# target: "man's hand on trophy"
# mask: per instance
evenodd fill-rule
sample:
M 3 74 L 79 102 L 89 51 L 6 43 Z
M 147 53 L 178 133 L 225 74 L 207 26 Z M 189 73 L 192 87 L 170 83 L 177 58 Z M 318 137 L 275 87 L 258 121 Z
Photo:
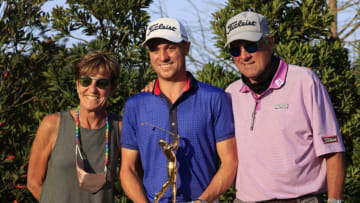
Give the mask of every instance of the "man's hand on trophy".
M 199 198 L 194 201 L 191 202 L 195 203 L 208 203 L 206 201 Z

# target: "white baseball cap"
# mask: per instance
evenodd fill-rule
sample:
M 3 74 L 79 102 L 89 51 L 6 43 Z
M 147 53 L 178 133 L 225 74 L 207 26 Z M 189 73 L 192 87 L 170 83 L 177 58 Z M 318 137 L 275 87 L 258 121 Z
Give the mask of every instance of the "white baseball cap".
M 238 40 L 254 41 L 259 41 L 264 34 L 270 34 L 270 31 L 267 24 L 267 18 L 262 15 L 257 13 L 251 12 L 243 12 L 234 16 L 227 21 L 226 28 L 226 33 L 227 41 L 224 47 L 226 47 L 232 42 Z
M 143 47 L 150 39 L 157 38 L 161 38 L 175 43 L 179 43 L 183 41 L 189 42 L 189 38 L 185 29 L 181 22 L 175 19 L 171 18 L 161 18 L 151 22 L 148 26 L 146 32 L 146 38 L 142 45 Z

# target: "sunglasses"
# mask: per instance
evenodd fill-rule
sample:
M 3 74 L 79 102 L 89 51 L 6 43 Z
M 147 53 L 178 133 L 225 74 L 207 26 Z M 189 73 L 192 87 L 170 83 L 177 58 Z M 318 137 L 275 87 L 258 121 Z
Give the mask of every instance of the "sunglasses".
M 249 53 L 254 53 L 258 51 L 259 47 L 259 42 L 255 42 L 253 43 L 249 43 L 242 45 L 245 50 Z M 234 57 L 236 57 L 240 56 L 241 52 L 241 47 L 239 46 L 234 46 L 236 47 L 231 47 L 229 50 L 230 54 Z
M 81 76 L 79 80 L 80 85 L 84 87 L 89 87 L 87 86 L 91 85 L 92 81 L 95 80 L 96 82 L 96 87 L 100 88 L 101 89 L 106 89 L 109 84 L 109 79 L 103 78 L 93 79 L 88 76 Z

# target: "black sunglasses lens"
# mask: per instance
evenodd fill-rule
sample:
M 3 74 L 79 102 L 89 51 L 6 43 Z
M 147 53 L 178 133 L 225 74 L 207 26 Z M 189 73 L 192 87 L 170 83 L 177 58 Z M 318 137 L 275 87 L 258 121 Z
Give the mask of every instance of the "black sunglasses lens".
M 231 47 L 229 50 L 230 54 L 234 57 L 238 57 L 240 55 L 241 49 L 240 47 Z
M 103 79 L 98 79 L 96 82 L 96 86 L 101 89 L 105 89 L 108 85 L 109 84 L 109 80 L 107 79 L 101 78 Z
M 243 46 L 245 50 L 249 53 L 254 53 L 258 51 L 258 44 L 256 43 L 250 43 L 248 44 L 244 44 Z M 241 52 L 241 48 L 239 47 L 231 47 L 229 50 L 230 54 L 234 57 L 236 57 L 240 56 Z
M 249 53 L 254 53 L 258 51 L 258 47 L 257 43 L 249 43 L 251 44 L 246 44 L 244 45 L 244 49 Z
M 100 88 L 101 89 L 106 89 L 109 84 L 109 80 L 104 78 L 101 78 L 96 80 L 96 87 Z M 81 86 L 85 87 L 89 87 L 87 86 L 91 85 L 93 79 L 87 76 L 81 76 L 79 81 Z
M 92 79 L 90 77 L 86 76 L 81 76 L 79 81 L 80 83 L 83 87 L 87 87 L 92 83 Z

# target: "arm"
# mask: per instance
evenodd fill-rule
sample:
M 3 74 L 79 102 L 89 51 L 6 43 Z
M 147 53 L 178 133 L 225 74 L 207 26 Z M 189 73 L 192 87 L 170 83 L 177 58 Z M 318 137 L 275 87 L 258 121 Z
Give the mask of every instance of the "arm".
M 119 129 L 118 136 L 119 134 L 118 141 L 119 153 L 121 150 L 121 134 L 122 124 L 122 120 L 119 120 L 118 131 Z
M 312 103 L 312 126 L 314 138 L 313 140 L 315 149 L 324 153 L 323 158 L 327 159 L 326 160 L 326 174 L 328 194 L 328 198 L 343 200 L 343 193 L 345 174 L 344 151 L 345 151 L 336 117 L 331 101 L 330 97 L 325 87 L 315 73 L 311 71 L 314 82 L 313 84 L 309 83 L 311 86 L 311 92 L 310 97 L 312 100 L 311 105 Z M 336 136 L 336 141 L 325 142 L 322 138 L 329 135 Z
M 133 150 L 124 148 L 122 148 L 121 152 L 122 156 L 120 174 L 120 178 L 122 187 L 127 196 L 134 202 L 137 203 L 147 203 L 148 201 L 145 194 L 140 176 L 140 173 L 137 169 L 137 163 L 139 160 L 139 153 L 137 150 Z
M 328 191 L 328 198 L 336 199 L 341 200 L 343 199 L 343 192 L 345 176 L 345 163 L 344 153 L 340 152 L 338 153 L 334 153 L 326 155 L 325 154 L 326 164 L 326 168 Z
M 29 163 L 27 177 L 27 188 L 38 201 L 40 200 L 40 193 L 41 195 L 43 181 L 46 173 L 48 160 L 54 145 L 56 141 L 58 130 L 60 118 L 60 114 L 52 114 L 45 117 L 41 123 L 37 131 L 36 136 L 33 142 Z
M 206 201 L 206 202 L 210 203 L 216 199 L 230 187 L 233 183 L 235 178 L 238 162 L 235 137 L 233 137 L 226 140 L 217 143 L 216 146 L 220 160 L 221 160 L 221 164 L 219 169 L 213 178 L 209 185 L 199 198 Z

